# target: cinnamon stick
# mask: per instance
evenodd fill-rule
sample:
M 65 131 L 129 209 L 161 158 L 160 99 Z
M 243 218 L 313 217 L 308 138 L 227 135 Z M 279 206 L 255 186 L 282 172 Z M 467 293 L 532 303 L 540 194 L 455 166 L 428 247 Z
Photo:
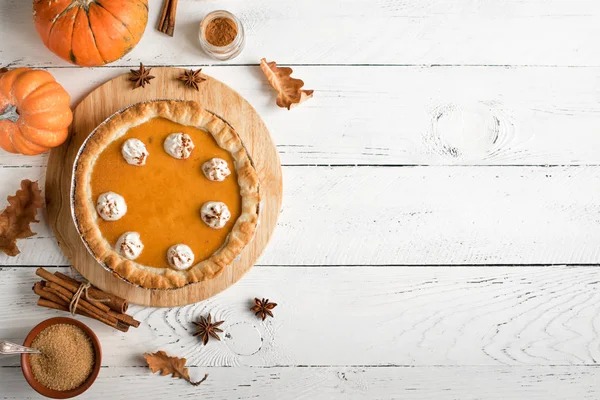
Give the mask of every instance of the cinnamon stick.
M 161 14 L 159 19 L 158 30 L 172 37 L 174 33 L 175 24 L 176 16 L 176 12 L 178 0 L 164 0 L 162 9 Z
M 127 332 L 129 327 L 130 326 L 118 323 L 120 322 L 113 323 L 107 320 L 89 314 L 83 310 L 77 308 L 76 314 L 82 315 L 96 320 L 114 328 L 123 332 Z M 69 311 L 68 306 L 54 302 L 45 298 L 40 298 L 38 301 L 38 306 L 64 311 Z
M 44 298 L 40 298 L 37 304 L 40 306 L 64 311 L 68 311 L 65 306 L 62 305 L 51 301 Z
M 63 280 L 46 270 L 42 268 L 38 268 L 36 271 L 36 275 L 37 275 L 49 282 L 52 282 L 63 287 L 73 293 L 74 293 L 78 290 L 79 286 Z
M 33 291 L 42 298 L 60 304 L 67 306 L 69 304 L 63 300 L 58 296 L 47 290 L 44 286 L 44 282 L 43 281 L 41 282 L 37 282 L 33 287 Z
M 167 34 L 172 37 L 174 33 L 175 24 L 176 20 L 176 14 L 178 2 L 178 0 L 171 0 L 170 3 L 169 13 L 169 17 L 167 29 Z
M 129 315 L 125 314 L 120 314 L 110 310 L 108 314 L 114 317 L 118 320 L 128 325 L 132 326 L 136 328 L 140 326 L 140 321 L 135 320 L 134 318 Z
M 100 290 L 92 286 L 88 290 L 89 296 L 95 300 L 102 300 L 102 303 L 108 306 L 112 310 L 118 313 L 125 313 L 128 308 L 128 302 L 124 299 L 109 293 Z M 59 272 L 55 272 L 54 275 L 62 280 L 78 286 L 82 283 L 77 281 L 77 280 Z
M 164 33 L 163 28 L 163 26 L 167 18 L 168 8 L 169 10 L 170 4 L 170 0 L 164 0 L 159 19 L 159 22 L 157 28 L 160 31 Z

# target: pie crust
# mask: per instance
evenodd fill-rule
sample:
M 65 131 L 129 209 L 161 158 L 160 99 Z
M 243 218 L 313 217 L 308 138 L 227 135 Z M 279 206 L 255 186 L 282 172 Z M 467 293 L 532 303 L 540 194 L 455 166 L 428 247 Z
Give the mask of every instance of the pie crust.
M 96 128 L 83 144 L 75 161 L 72 188 L 72 205 L 75 224 L 85 244 L 97 260 L 122 278 L 134 284 L 151 289 L 165 289 L 176 288 L 215 277 L 234 261 L 253 238 L 257 226 L 260 202 L 258 175 L 245 147 L 236 131 L 221 118 L 203 109 L 198 103 L 191 101 L 152 101 L 136 104 L 115 114 Z M 102 151 L 111 143 L 127 133 L 130 129 L 157 117 L 161 117 L 182 125 L 192 126 L 206 131 L 212 135 L 218 146 L 230 153 L 234 161 L 241 198 L 241 213 L 222 246 L 208 258 L 183 271 L 167 268 L 159 268 L 140 264 L 122 257 L 103 236 L 97 222 L 99 218 L 96 211 L 90 183 L 94 164 Z

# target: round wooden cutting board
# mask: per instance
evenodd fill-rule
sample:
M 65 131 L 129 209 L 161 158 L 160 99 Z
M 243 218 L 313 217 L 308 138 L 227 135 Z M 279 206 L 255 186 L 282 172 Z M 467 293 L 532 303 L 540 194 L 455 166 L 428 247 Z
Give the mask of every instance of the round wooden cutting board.
M 186 87 L 176 78 L 183 72 L 182 68 L 152 68 L 151 75 L 155 76 L 150 85 L 133 90 L 127 74 L 117 77 L 105 83 L 93 91 L 76 107 L 70 137 L 66 143 L 51 151 L 46 176 L 46 194 L 48 219 L 60 247 L 73 266 L 94 285 L 104 290 L 122 297 L 133 303 L 150 306 L 179 306 L 201 301 L 222 291 L 237 281 L 251 268 L 266 246 L 273 232 L 280 211 L 282 196 L 282 174 L 278 154 L 265 125 L 260 117 L 250 104 L 237 93 L 221 82 L 203 75 L 207 80 L 201 83 L 199 91 Z M 76 229 L 72 218 L 70 204 L 70 190 L 74 159 L 82 143 L 97 125 L 116 112 L 134 103 L 155 99 L 176 99 L 195 100 L 206 109 L 218 115 L 232 125 L 242 138 L 254 162 L 260 178 L 262 203 L 260 221 L 254 240 L 244 250 L 240 258 L 215 278 L 173 290 L 149 290 L 133 285 L 115 275 L 95 261 L 84 245 Z

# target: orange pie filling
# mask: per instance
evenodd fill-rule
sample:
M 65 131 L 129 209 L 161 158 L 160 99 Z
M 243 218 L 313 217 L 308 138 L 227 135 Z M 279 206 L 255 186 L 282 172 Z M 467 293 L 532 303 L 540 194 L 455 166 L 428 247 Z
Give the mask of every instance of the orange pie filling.
M 99 155 L 94 164 L 90 182 L 94 205 L 101 195 L 111 192 L 122 196 L 126 205 L 126 213 L 117 220 L 105 220 L 98 215 L 97 224 L 103 236 L 118 253 L 117 243 L 122 236 L 130 231 L 138 234 L 144 249 L 135 258 L 135 262 L 142 265 L 159 268 L 186 269 L 208 258 L 225 244 L 228 236 L 241 213 L 242 200 L 233 158 L 229 152 L 219 147 L 212 135 L 204 130 L 179 124 L 164 118 L 157 117 L 130 129 L 121 137 L 109 144 Z M 174 133 L 185 133 L 194 144 L 188 158 L 179 159 L 165 151 L 165 141 Z M 148 155 L 137 159 L 138 164 L 127 162 L 122 153 L 123 144 L 129 139 L 137 139 L 145 145 Z M 181 250 L 180 245 L 188 246 L 194 256 L 194 263 L 173 266 L 173 258 L 169 264 L 168 257 L 174 245 Z M 219 203 L 225 203 L 231 217 L 221 225 L 201 210 L 220 212 Z M 228 168 L 230 174 L 220 181 L 210 179 L 222 179 L 219 168 Z M 212 173 L 206 171 L 207 165 L 212 167 Z

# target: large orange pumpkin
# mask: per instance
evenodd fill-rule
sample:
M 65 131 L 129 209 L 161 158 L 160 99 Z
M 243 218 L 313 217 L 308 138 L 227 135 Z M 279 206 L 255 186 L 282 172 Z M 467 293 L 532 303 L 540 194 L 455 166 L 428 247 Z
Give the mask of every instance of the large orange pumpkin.
M 45 45 L 53 52 L 65 60 L 80 66 L 99 66 L 115 61 L 123 56 L 135 47 L 143 35 L 147 23 L 148 13 L 148 7 L 147 0 L 34 0 L 33 11 L 35 26 Z
M 63 143 L 68 135 L 68 128 L 72 121 L 73 116 L 69 105 L 70 101 L 69 95 L 50 73 L 42 70 L 33 70 L 29 68 L 18 68 L 0 74 L 0 148 L 12 153 L 20 153 L 30 155 L 38 154 Z

